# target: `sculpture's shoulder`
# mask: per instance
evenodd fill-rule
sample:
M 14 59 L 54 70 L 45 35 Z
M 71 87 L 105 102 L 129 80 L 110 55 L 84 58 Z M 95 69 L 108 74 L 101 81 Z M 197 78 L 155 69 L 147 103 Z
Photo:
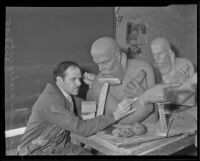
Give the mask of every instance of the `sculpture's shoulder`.
M 127 73 L 131 74 L 132 73 L 137 73 L 141 70 L 143 69 L 148 75 L 154 75 L 153 67 L 147 62 L 143 60 L 132 59 L 128 59 L 127 66 Z
M 176 67 L 183 67 L 187 65 L 188 66 L 194 67 L 193 66 L 192 62 L 188 59 L 184 58 L 175 58 L 175 63 Z
M 191 75 L 194 73 L 194 67 L 192 63 L 189 59 L 183 58 L 175 58 L 175 60 L 174 64 L 177 70 L 180 70 L 185 72 L 186 70 L 190 76 Z
M 147 62 L 143 60 L 132 59 L 128 59 L 127 68 L 128 69 L 133 69 L 134 68 L 138 70 L 143 69 L 145 70 L 146 68 L 146 70 L 151 69 L 152 69 L 152 66 Z

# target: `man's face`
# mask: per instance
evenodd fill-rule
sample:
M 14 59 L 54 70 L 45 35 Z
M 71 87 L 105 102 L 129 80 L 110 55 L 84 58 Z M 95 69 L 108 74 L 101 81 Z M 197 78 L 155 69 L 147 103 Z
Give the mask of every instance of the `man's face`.
M 65 75 L 64 79 L 61 80 L 62 87 L 65 92 L 71 95 L 77 95 L 79 91 L 79 88 L 81 84 L 80 80 L 81 78 L 81 72 L 79 68 L 75 67 L 70 67 L 65 71 Z
M 97 65 L 101 74 L 102 74 L 109 77 L 109 76 L 111 77 L 115 75 L 116 74 L 116 70 L 118 62 L 117 63 L 116 57 L 112 56 L 113 55 L 100 54 L 98 55 L 93 56 L 93 60 Z
M 155 45 L 151 47 L 152 52 L 156 67 L 158 68 L 161 74 L 165 74 L 168 73 L 171 69 L 172 64 L 171 59 L 169 54 L 170 50 L 162 49 L 164 48 L 159 45 Z

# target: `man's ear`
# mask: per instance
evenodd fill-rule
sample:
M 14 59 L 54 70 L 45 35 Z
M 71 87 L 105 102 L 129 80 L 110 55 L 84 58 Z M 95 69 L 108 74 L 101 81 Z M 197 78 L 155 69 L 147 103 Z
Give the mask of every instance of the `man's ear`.
M 63 78 L 59 76 L 56 77 L 56 82 L 59 84 L 63 82 Z

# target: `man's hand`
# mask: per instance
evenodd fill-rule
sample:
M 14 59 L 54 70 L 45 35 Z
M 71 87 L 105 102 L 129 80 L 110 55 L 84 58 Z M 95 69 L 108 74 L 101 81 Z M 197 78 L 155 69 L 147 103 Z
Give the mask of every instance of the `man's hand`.
M 168 95 L 172 88 L 175 88 L 180 86 L 180 84 L 168 83 L 170 84 L 158 84 L 151 88 L 147 90 L 141 95 L 139 97 L 139 102 L 144 103 L 142 104 L 155 103 L 159 103 L 166 102 L 167 100 Z
M 175 75 L 171 78 L 170 83 L 182 83 L 186 80 L 186 76 L 185 76 L 184 72 L 177 71 L 173 74 Z
M 92 73 L 88 73 L 86 71 L 83 75 L 84 79 L 83 77 L 83 80 L 89 87 L 90 88 L 94 80 L 96 75 Z
M 141 95 L 146 89 L 143 88 L 136 80 L 132 79 L 126 86 L 125 90 L 124 91 L 124 96 L 128 98 L 134 98 Z
M 129 114 L 133 111 L 135 111 L 135 109 L 132 109 L 131 104 L 133 103 L 133 99 L 125 99 L 121 101 L 118 105 L 116 109 L 113 113 L 115 120 L 118 120 L 125 116 Z
M 194 92 L 196 90 L 197 80 L 197 73 L 195 73 L 183 83 L 182 86 L 181 86 L 177 88 L 175 88 L 176 93 L 177 92 L 181 92 L 179 93 L 183 92 L 181 93 L 186 92 Z
M 147 85 L 144 86 L 146 87 L 142 87 L 142 85 L 144 81 L 145 80 L 147 75 L 145 71 L 143 70 L 142 70 L 136 75 L 137 76 L 128 83 L 127 84 L 125 89 L 124 90 L 124 96 L 127 98 L 134 98 L 141 95 L 147 88 Z

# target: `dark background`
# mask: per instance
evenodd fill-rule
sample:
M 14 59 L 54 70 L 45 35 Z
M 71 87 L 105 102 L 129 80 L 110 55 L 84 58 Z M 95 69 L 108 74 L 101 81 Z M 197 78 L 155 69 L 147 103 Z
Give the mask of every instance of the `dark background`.
M 8 36 L 10 41 L 6 41 L 6 45 L 8 46 L 5 59 L 5 106 L 6 130 L 24 126 L 27 119 L 26 117 L 30 111 L 33 104 L 37 97 L 44 88 L 47 82 L 52 80 L 52 70 L 58 63 L 65 60 L 77 61 L 83 69 L 93 72 L 97 72 L 97 66 L 92 61 L 90 54 L 90 47 L 92 42 L 99 37 L 104 36 L 113 36 L 114 32 L 113 7 L 6 7 L 6 17 Z

